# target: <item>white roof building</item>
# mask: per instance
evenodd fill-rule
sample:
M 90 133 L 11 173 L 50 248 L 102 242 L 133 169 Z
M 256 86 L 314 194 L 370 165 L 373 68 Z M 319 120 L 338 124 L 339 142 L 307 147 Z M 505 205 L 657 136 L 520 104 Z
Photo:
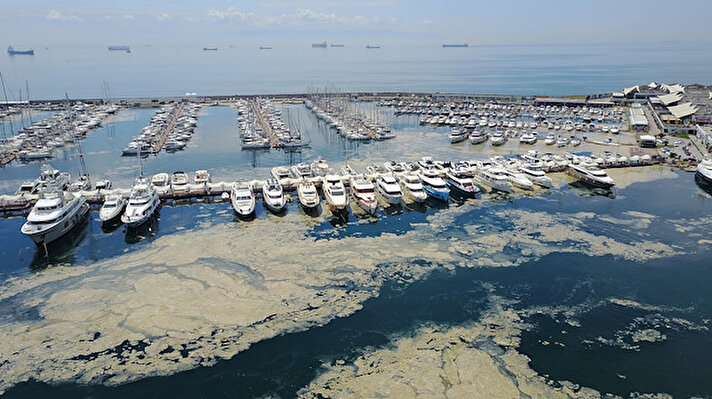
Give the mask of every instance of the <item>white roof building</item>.
M 699 107 L 693 105 L 689 102 L 674 106 L 668 106 L 668 111 L 677 119 L 681 119 L 694 114 L 699 110 Z
M 662 104 L 666 106 L 669 106 L 678 102 L 682 100 L 683 96 L 681 93 L 677 92 L 678 93 L 674 93 L 663 95 L 658 96 L 659 99 Z

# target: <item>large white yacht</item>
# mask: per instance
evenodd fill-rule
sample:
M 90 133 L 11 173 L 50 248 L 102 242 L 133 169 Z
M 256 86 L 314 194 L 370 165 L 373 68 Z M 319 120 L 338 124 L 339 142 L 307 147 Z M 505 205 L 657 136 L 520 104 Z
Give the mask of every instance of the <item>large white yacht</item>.
M 479 130 L 475 130 L 469 136 L 471 144 L 479 144 L 487 141 L 488 137 L 484 132 Z
M 493 146 L 499 146 L 505 144 L 507 140 L 507 136 L 503 133 L 505 132 L 497 131 L 490 137 L 490 141 Z
M 400 182 L 402 186 L 404 194 L 411 198 L 414 202 L 423 202 L 427 199 L 427 195 L 421 182 L 419 176 L 411 174 L 406 174 L 400 177 Z
M 517 171 L 510 170 L 505 168 L 503 168 L 498 171 L 505 175 L 512 185 L 521 189 L 529 190 L 533 190 L 533 183 L 524 173 Z
M 313 210 L 318 208 L 320 202 L 320 198 L 317 192 L 316 187 L 311 181 L 304 179 L 298 184 L 297 191 L 299 201 L 302 207 L 306 210 Z
M 478 166 L 475 172 L 475 176 L 478 181 L 494 189 L 508 193 L 512 191 L 512 185 L 507 177 L 501 171 L 501 169 L 491 167 L 491 166 L 486 167 Z
M 403 193 L 395 177 L 391 175 L 383 175 L 378 177 L 376 183 L 376 189 L 379 194 L 390 204 L 395 205 L 400 204 L 402 199 Z
M 100 221 L 104 222 L 108 222 L 118 218 L 123 213 L 128 201 L 120 194 L 111 194 L 106 197 L 102 206 L 99 212 L 99 217 Z
M 615 184 L 612 178 L 609 177 L 605 171 L 601 169 L 596 165 L 582 163 L 577 165 L 573 164 L 569 164 L 567 172 L 580 181 L 594 187 L 605 188 L 612 188 Z
M 188 175 L 184 172 L 180 171 L 173 172 L 171 179 L 171 184 L 174 194 L 183 194 L 188 192 L 189 188 L 188 183 L 189 183 L 189 179 Z
M 312 169 L 309 164 L 302 162 L 291 167 L 292 177 L 296 178 L 313 177 L 314 175 Z
M 276 179 L 268 179 L 264 184 L 262 188 L 263 199 L 266 206 L 269 210 L 275 213 L 281 213 L 285 208 L 286 200 L 281 183 Z
M 525 132 L 520 138 L 520 143 L 527 144 L 535 144 L 537 141 L 537 136 L 535 132 Z
M 322 187 L 324 194 L 326 200 L 332 210 L 344 210 L 348 205 L 348 197 L 346 194 L 346 190 L 343 183 L 338 175 L 326 175 L 322 180 Z
M 21 227 L 21 232 L 29 237 L 38 245 L 47 244 L 58 239 L 68 232 L 82 220 L 89 210 L 89 206 L 83 197 L 64 192 L 60 189 L 56 187 L 47 187 L 40 192 L 39 198 L 28 216 L 25 224 Z
M 154 213 L 160 204 L 160 200 L 157 191 L 151 182 L 141 174 L 134 182 L 124 214 L 121 217 L 121 221 L 131 227 L 138 227 L 147 221 Z
M 271 175 L 276 179 L 280 180 L 284 178 L 288 178 L 290 175 L 290 168 L 283 166 L 276 166 L 271 169 Z
M 460 193 L 467 196 L 475 196 L 480 190 L 473 182 L 471 178 L 460 171 L 449 170 L 445 175 L 445 181 L 448 186 L 452 189 L 456 190 Z
M 448 201 L 450 192 L 444 180 L 439 177 L 438 173 L 431 169 L 425 169 L 418 175 L 428 196 L 438 200 Z
M 707 183 L 712 184 L 712 159 L 704 158 L 698 165 L 696 169 L 696 174 L 699 178 Z
M 518 170 L 526 176 L 530 180 L 534 183 L 542 187 L 547 188 L 551 188 L 552 184 L 552 180 L 546 174 L 542 169 L 541 164 L 537 162 L 538 163 L 522 163 L 518 165 Z
M 246 216 L 251 215 L 254 211 L 256 202 L 253 188 L 247 181 L 241 180 L 237 180 L 232 184 L 230 196 L 232 207 L 239 216 Z
M 375 197 L 375 187 L 371 182 L 361 175 L 352 176 L 350 180 L 350 189 L 356 203 L 367 212 L 373 215 L 378 211 L 378 203 Z

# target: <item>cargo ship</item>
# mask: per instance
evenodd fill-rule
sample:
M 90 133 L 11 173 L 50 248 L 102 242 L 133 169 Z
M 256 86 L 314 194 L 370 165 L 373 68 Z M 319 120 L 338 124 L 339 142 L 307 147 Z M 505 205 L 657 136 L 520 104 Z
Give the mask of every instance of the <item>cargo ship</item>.
M 25 50 L 16 50 L 11 46 L 9 46 L 7 50 L 8 54 L 11 55 L 34 55 L 34 51 L 33 49 Z
M 470 46 L 466 43 L 462 43 L 460 44 L 442 44 L 442 47 L 445 48 L 465 48 Z
M 108 46 L 108 50 L 111 51 L 126 51 L 124 52 L 130 53 L 131 51 L 129 46 L 125 45 L 110 45 L 112 46 Z

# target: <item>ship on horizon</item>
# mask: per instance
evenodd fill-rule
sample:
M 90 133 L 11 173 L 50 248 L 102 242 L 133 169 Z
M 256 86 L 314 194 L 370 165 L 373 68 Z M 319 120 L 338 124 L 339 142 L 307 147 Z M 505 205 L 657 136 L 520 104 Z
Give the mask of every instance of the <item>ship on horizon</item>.
M 131 51 L 129 46 L 127 45 L 112 45 L 108 46 L 108 48 L 109 51 L 124 51 L 128 53 L 132 52 Z
M 33 49 L 23 50 L 16 50 L 11 46 L 9 46 L 7 50 L 8 54 L 11 55 L 34 55 L 34 51 Z
M 366 45 L 366 49 L 380 49 L 380 46 L 378 45 Z
M 344 44 L 330 44 L 330 47 L 335 47 L 339 48 L 344 47 Z
M 454 44 L 442 44 L 442 47 L 445 48 L 465 48 L 470 46 L 466 43 L 456 43 Z
M 203 47 L 203 51 L 216 51 L 219 49 L 216 47 Z
M 262 50 L 270 50 L 273 48 L 270 46 L 260 46 L 259 49 Z
M 324 41 L 319 43 L 314 43 L 312 44 L 312 48 L 325 48 L 327 47 L 327 43 L 328 42 Z

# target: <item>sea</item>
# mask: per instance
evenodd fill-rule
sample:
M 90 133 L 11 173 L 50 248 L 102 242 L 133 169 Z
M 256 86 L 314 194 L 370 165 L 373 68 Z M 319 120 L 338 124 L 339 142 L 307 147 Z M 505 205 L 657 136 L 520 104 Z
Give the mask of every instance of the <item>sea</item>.
M 13 214 L 0 218 L 0 389 L 7 398 L 233 397 L 460 396 L 498 397 L 596 393 L 622 396 L 666 393 L 675 397 L 712 397 L 708 363 L 712 355 L 711 224 L 712 189 L 689 173 L 660 166 L 610 171 L 618 185 L 612 192 L 588 189 L 562 174 L 553 175 L 554 189 L 507 195 L 484 193 L 473 199 L 453 196 L 450 201 L 383 207 L 375 218 L 352 207 L 345 216 L 321 208 L 317 215 L 305 215 L 294 196 L 283 215 L 272 215 L 259 202 L 253 220 L 240 220 L 222 199 L 165 202 L 151 222 L 137 230 L 101 224 L 95 207 L 85 222 L 45 254 L 19 231 L 25 217 Z M 102 82 L 108 81 L 112 97 L 305 92 L 314 86 L 361 91 L 407 91 L 566 95 L 606 92 L 649 81 L 706 83 L 710 45 L 663 43 L 655 45 L 523 46 L 451 48 L 279 48 L 261 50 L 236 46 L 209 52 L 182 46 L 131 46 L 131 53 L 110 52 L 104 47 L 35 47 L 35 57 L 0 57 L 0 72 L 15 92 L 28 80 L 32 99 L 103 97 Z M 216 182 L 267 177 L 272 167 L 324 159 L 335 169 L 346 162 L 360 171 L 370 164 L 428 156 L 444 160 L 468 160 L 523 152 L 515 141 L 496 149 L 449 143 L 446 129 L 419 125 L 417 116 L 395 115 L 392 109 L 364 102 L 365 111 L 379 113 L 398 136 L 384 142 L 351 142 L 342 138 L 300 104 L 281 104 L 283 118 L 311 144 L 297 151 L 241 150 L 235 109 L 226 105 L 202 107 L 196 132 L 185 151 L 143 158 L 141 166 L 147 174 L 208 169 Z M 50 165 L 77 176 L 80 151 L 92 178 L 111 179 L 115 186 L 128 187 L 140 170 L 137 157 L 122 157 L 120 149 L 149 122 L 156 108 L 123 108 L 79 144 L 61 151 Z M 0 194 L 12 194 L 23 180 L 37 177 L 41 163 L 12 163 L 0 169 Z M 52 112 L 36 112 L 4 121 L 6 132 L 28 120 L 45 118 Z

